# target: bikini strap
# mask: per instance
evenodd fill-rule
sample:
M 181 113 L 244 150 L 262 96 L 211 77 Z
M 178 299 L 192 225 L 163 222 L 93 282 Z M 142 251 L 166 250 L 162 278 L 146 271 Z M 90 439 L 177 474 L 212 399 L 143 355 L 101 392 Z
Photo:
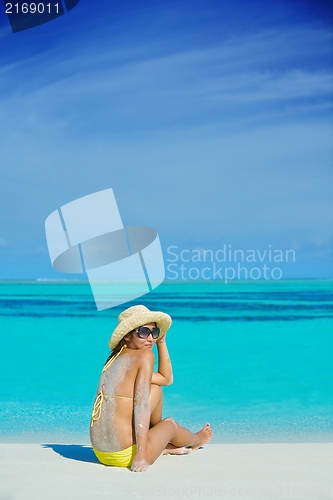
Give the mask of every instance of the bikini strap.
M 104 395 L 102 391 L 98 394 L 98 395 L 95 401 L 93 409 L 91 423 L 91 427 L 93 427 L 95 421 L 96 421 L 100 418 L 101 414 L 101 410 L 104 397 Z
M 121 353 L 123 350 L 123 349 L 127 347 L 126 344 L 125 344 L 115 356 L 114 356 L 107 362 L 102 371 L 102 373 L 106 371 L 116 359 Z

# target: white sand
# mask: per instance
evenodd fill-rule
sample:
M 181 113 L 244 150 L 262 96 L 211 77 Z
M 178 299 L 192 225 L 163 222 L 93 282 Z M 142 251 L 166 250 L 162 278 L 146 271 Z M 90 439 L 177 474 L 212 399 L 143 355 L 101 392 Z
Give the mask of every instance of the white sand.
M 204 449 L 193 452 L 188 456 L 162 456 L 144 473 L 133 473 L 126 469 L 106 467 L 96 462 L 90 448 L 76 445 L 52 445 L 54 448 L 36 444 L 0 444 L 1 457 L 0 478 L 0 500 L 95 500 L 130 498 L 142 499 L 175 498 L 204 499 L 212 498 L 233 499 L 307 499 L 312 500 L 333 499 L 333 443 L 307 443 L 305 444 L 248 444 L 206 445 Z

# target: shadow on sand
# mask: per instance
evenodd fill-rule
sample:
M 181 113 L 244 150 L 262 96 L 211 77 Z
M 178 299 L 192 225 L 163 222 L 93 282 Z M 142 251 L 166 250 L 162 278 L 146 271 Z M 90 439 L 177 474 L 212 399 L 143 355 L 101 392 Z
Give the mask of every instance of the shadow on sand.
M 50 448 L 56 453 L 60 455 L 65 458 L 79 461 L 100 464 L 100 463 L 94 453 L 91 446 L 74 444 L 42 444 L 41 446 L 44 448 Z

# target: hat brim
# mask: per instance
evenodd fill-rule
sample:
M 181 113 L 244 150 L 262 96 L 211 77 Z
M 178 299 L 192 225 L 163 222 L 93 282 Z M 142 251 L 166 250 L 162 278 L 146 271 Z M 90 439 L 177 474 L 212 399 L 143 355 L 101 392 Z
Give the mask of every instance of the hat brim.
M 143 311 L 136 314 L 135 317 L 131 317 L 126 320 L 121 321 L 121 322 L 115 329 L 112 334 L 108 344 L 111 350 L 113 350 L 126 334 L 139 327 L 147 324 L 155 322 L 158 328 L 160 328 L 160 333 L 158 338 L 162 337 L 167 331 L 170 328 L 172 321 L 171 317 L 167 314 L 159 311 Z

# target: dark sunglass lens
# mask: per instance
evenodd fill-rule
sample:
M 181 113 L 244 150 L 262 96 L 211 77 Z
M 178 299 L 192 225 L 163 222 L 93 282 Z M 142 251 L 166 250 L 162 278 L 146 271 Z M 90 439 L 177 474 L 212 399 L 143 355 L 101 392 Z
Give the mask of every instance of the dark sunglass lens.
M 138 336 L 142 339 L 147 339 L 150 334 L 150 329 L 146 327 L 140 327 L 138 331 Z
M 153 339 L 157 339 L 159 335 L 160 331 L 161 330 L 157 327 L 153 328 L 151 332 L 152 334 Z
M 157 339 L 160 333 L 160 329 L 156 327 L 155 327 L 151 330 L 147 327 L 140 327 L 137 331 L 139 338 L 143 339 L 147 339 L 151 333 L 153 339 Z

